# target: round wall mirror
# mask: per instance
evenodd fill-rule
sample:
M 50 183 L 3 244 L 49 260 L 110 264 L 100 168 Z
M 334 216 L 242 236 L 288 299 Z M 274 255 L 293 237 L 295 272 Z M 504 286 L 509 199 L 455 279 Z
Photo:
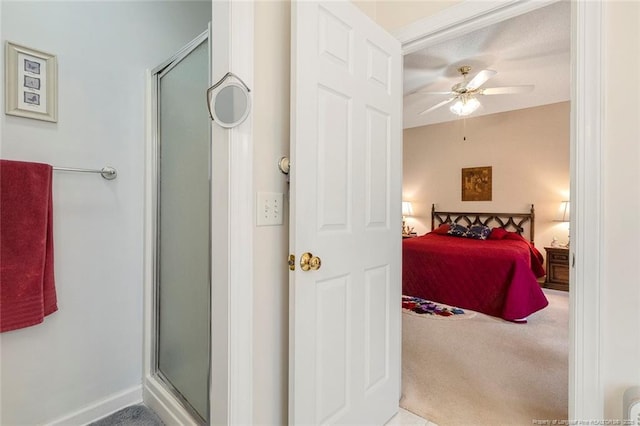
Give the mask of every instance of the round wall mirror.
M 212 87 L 208 93 L 209 109 L 213 120 L 223 127 L 228 128 L 234 127 L 242 123 L 247 117 L 250 111 L 250 97 L 246 87 L 235 82 L 229 82 L 218 87 Z

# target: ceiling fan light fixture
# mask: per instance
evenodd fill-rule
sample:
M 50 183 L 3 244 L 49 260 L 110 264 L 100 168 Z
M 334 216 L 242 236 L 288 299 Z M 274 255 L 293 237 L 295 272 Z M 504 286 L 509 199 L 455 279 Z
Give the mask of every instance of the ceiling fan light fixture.
M 459 116 L 465 116 L 469 115 L 478 109 L 480 103 L 475 97 L 471 96 L 472 97 L 461 97 L 450 107 L 450 111 Z

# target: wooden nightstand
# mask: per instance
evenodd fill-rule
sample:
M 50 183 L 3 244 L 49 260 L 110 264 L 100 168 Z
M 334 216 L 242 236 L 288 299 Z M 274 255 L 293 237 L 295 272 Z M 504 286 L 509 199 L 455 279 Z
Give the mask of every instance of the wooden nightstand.
M 553 247 L 545 247 L 546 255 L 546 279 L 544 285 L 547 288 L 559 290 L 569 291 L 569 248 Z

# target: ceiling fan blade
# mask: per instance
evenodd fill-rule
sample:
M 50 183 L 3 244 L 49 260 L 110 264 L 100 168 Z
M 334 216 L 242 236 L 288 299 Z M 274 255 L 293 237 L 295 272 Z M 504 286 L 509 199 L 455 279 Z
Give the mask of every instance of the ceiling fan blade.
M 439 92 L 425 91 L 418 90 L 407 94 L 406 96 L 410 96 L 419 94 L 422 95 L 453 95 L 454 93 L 450 91 Z
M 450 102 L 457 98 L 454 96 L 431 107 L 419 113 L 419 115 L 422 115 L 430 112 L 445 105 Z
M 497 72 L 493 70 L 486 69 L 482 70 L 475 75 L 472 80 L 469 81 L 465 86 L 467 90 L 473 90 L 478 88 L 497 73 Z
M 519 85 L 521 86 L 516 86 L 494 87 L 481 89 L 479 93 L 483 95 L 510 94 L 515 94 L 531 92 L 534 88 L 534 85 Z

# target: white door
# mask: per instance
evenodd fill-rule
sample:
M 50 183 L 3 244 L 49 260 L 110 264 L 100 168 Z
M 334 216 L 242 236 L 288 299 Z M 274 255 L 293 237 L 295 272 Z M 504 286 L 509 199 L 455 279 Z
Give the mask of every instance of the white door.
M 397 412 L 400 394 L 401 344 L 401 61 L 400 43 L 370 20 L 350 2 L 301 2 L 292 3 L 292 90 L 290 251 L 295 257 L 295 270 L 290 272 L 290 337 L 289 420 L 290 424 L 383 424 Z M 312 253 L 310 270 L 303 270 L 300 261 L 304 252 Z

